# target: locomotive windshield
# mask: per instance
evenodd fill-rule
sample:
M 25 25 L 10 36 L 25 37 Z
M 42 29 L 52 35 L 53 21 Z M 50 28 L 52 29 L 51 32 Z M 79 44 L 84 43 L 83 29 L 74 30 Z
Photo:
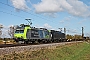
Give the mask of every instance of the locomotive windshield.
M 24 30 L 16 30 L 15 33 L 24 33 Z

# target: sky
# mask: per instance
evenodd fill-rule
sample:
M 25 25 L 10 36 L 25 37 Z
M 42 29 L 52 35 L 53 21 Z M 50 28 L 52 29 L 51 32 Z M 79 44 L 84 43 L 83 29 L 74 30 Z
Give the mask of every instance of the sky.
M 59 30 L 59 28 L 62 28 L 62 33 L 63 31 L 63 29 L 66 28 L 67 32 L 66 30 L 67 34 L 75 35 L 73 34 L 76 34 L 81 35 L 81 31 L 82 29 L 80 28 L 84 27 L 84 35 L 86 36 L 90 36 L 90 25 L 89 27 L 90 23 L 89 25 L 90 19 L 90 0 L 0 0 L 0 24 L 4 26 L 4 30 L 7 30 L 8 27 L 12 25 L 19 25 L 23 23 L 24 24 L 28 24 L 28 23 L 25 19 L 29 18 L 30 20 L 31 18 L 32 24 L 31 26 L 34 27 L 39 27 L 37 28 L 43 27 L 51 30 L 51 29 L 55 30 Z

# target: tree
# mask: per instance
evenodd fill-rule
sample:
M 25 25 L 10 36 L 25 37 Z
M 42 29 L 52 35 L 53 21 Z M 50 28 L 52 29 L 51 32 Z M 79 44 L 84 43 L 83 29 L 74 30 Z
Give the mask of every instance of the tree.
M 83 37 L 80 35 L 71 35 L 67 34 L 66 38 L 67 36 L 67 39 L 81 39 Z
M 10 26 L 8 32 L 9 35 L 12 39 L 14 36 L 14 26 Z
M 74 35 L 74 39 L 81 39 L 83 37 L 80 35 Z
M 67 39 L 72 39 L 74 37 L 71 35 L 67 34 L 66 38 L 67 36 Z
M 1 39 L 2 31 L 3 25 L 0 24 L 0 37 Z

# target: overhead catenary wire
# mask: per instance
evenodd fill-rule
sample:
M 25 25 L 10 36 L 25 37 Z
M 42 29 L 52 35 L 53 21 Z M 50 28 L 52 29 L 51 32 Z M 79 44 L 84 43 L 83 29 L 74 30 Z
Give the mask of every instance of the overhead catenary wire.
M 27 13 L 34 16 L 47 21 L 49 22 L 50 20 L 52 24 L 53 22 L 55 25 L 59 22 L 54 22 L 51 18 L 51 20 L 44 17 L 39 16 L 31 13 L 24 10 L 19 9 L 21 10 L 20 11 Z M 0 2 L 0 4 L 2 4 L 12 8 L 16 8 L 12 6 L 7 3 Z M 17 16 L 17 15 L 5 12 L 8 14 L 12 14 L 11 15 Z M 3 13 L 5 13 L 4 11 Z M 18 17 L 19 17 L 19 16 L 18 15 Z M 37 20 L 36 19 L 36 21 L 37 21 Z
M 14 14 L 12 10 L 2 7 L 0 7 L 0 8 L 4 9 L 8 11 L 9 11 L 11 12 L 1 11 L 0 9 L 0 12 L 11 15 L 21 18 L 26 18 L 24 16 L 20 15 L 18 15 Z
M 0 12 L 4 13 L 15 16 L 22 18 L 24 17 L 20 16 L 7 12 L 3 11 L 0 10 Z
M 29 12 L 19 9 L 19 10 L 29 14 L 37 17 L 43 19 L 48 20 L 48 19 L 41 17 L 37 15 L 35 15 Z M 16 8 L 8 4 L 1 2 L 0 3 L 1 4 L 8 6 L 12 8 Z M 22 7 L 23 7 L 23 6 L 22 5 Z

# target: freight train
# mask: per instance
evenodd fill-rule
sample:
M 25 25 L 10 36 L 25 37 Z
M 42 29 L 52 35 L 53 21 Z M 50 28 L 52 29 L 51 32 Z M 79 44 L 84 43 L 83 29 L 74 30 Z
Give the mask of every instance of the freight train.
M 34 42 L 43 43 L 54 42 L 58 42 L 66 40 L 65 39 L 65 34 L 59 31 L 51 30 L 49 30 L 45 28 L 39 28 L 31 27 L 30 25 L 26 25 L 22 24 L 23 25 L 19 26 L 15 29 L 14 36 L 14 40 L 19 43 L 27 43 L 25 44 L 32 43 L 36 43 Z

